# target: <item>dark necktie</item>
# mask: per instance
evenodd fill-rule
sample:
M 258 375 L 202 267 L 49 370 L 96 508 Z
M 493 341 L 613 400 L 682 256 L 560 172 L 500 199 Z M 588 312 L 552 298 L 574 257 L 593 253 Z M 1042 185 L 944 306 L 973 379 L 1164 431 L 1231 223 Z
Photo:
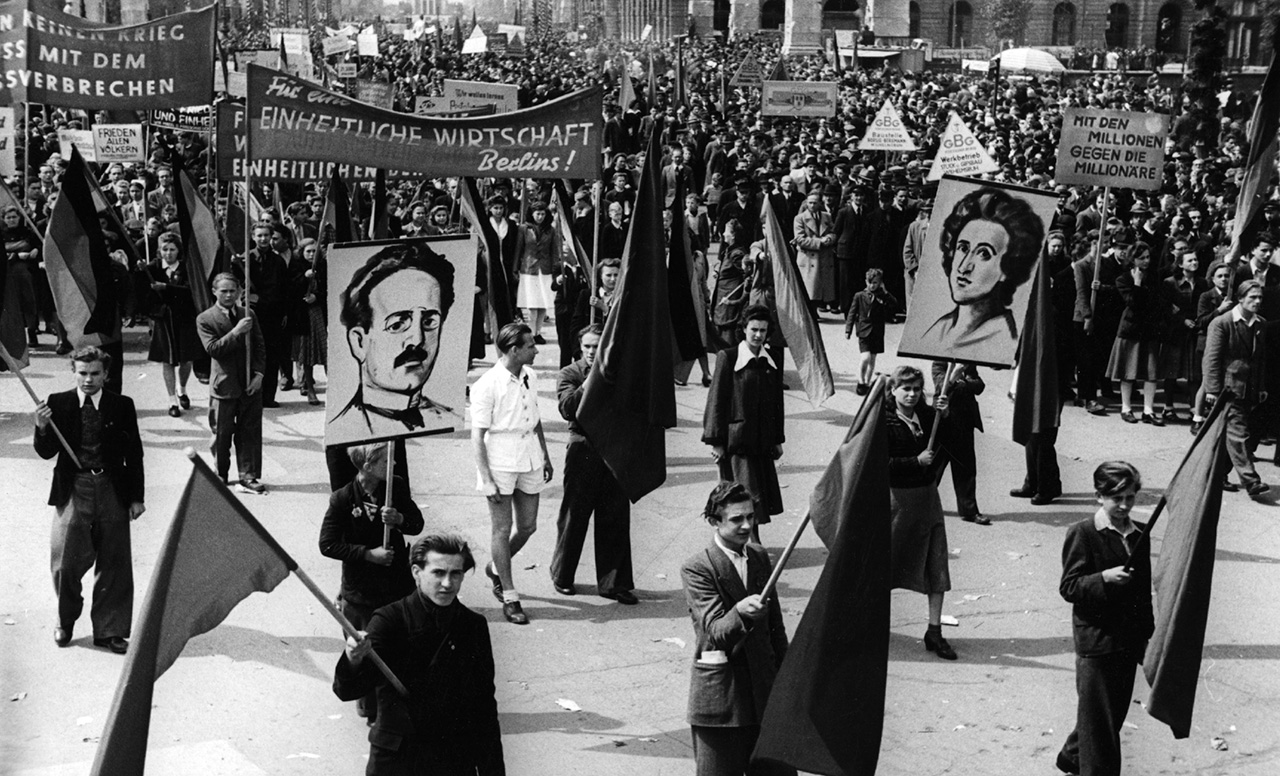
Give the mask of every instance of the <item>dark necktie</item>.
M 421 428 L 425 426 L 421 410 L 415 407 L 402 410 L 390 410 L 366 404 L 364 408 L 367 412 L 401 422 L 409 429 Z

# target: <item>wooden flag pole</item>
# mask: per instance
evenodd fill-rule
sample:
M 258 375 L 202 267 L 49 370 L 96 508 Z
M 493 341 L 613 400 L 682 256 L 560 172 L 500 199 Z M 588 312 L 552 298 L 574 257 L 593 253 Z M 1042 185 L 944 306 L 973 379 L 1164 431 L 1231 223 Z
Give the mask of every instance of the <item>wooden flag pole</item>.
M 386 459 L 386 466 L 384 507 L 392 507 L 393 477 L 395 457 L 394 442 L 389 440 L 385 443 Z M 384 523 L 383 548 L 391 548 L 391 526 Z
M 244 177 L 245 188 L 243 205 L 244 231 L 244 276 L 245 280 L 244 301 L 246 316 L 251 313 L 252 286 L 251 281 L 251 258 L 252 234 L 251 211 L 252 193 L 250 129 L 246 123 L 245 136 Z M 252 330 L 245 334 L 245 349 L 246 367 L 245 386 L 249 385 L 252 381 L 253 374 L 252 370 L 253 356 Z M 246 94 L 245 105 L 246 122 L 251 117 L 249 100 Z M 258 392 L 262 391 L 261 385 Z
M 956 362 L 950 362 L 947 368 L 941 390 L 941 397 L 945 397 L 949 390 L 954 371 L 956 367 Z M 930 434 L 929 442 L 926 449 L 930 451 L 933 451 L 941 418 L 936 413 L 934 421 Z
M 1100 216 L 1100 224 L 1096 247 L 1095 263 L 1091 288 L 1090 305 L 1090 316 L 1096 321 L 1097 285 L 1100 279 L 1100 269 L 1103 257 L 1104 237 L 1106 233 L 1106 226 L 1107 212 L 1109 208 L 1110 192 L 1110 185 L 1104 188 L 1103 206 Z
M 595 191 L 594 228 L 592 259 L 592 269 L 587 280 L 593 302 L 589 308 L 590 313 L 589 322 L 593 324 L 597 322 L 597 309 L 594 303 L 596 291 L 596 273 L 595 268 L 599 266 L 600 261 L 601 219 L 601 206 L 604 183 L 602 179 Z
M 0 342 L 0 357 L 5 363 L 9 370 L 15 374 L 35 404 L 39 407 L 42 403 L 23 373 L 20 365 Z M 78 470 L 84 468 L 63 434 L 51 417 L 50 425 L 56 435 L 64 450 L 70 457 Z

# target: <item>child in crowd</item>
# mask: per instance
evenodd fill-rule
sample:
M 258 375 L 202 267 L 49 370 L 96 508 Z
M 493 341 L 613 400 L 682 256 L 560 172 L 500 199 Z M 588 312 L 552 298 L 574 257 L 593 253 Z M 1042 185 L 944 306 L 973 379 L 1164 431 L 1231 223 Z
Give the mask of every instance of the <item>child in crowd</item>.
M 866 288 L 855 294 L 847 315 L 845 331 L 847 340 L 856 331 L 861 356 L 858 380 L 855 389 L 857 395 L 866 395 L 875 372 L 876 355 L 884 351 L 884 340 L 885 324 L 899 304 L 898 300 L 883 287 L 883 271 L 877 268 L 867 269 L 865 277 Z
M 1149 543 L 1142 540 L 1146 525 L 1132 521 L 1130 515 L 1142 478 L 1133 464 L 1111 460 L 1096 467 L 1093 482 L 1100 507 L 1094 516 L 1069 527 L 1064 544 L 1060 595 L 1073 605 L 1073 632 L 1076 655 L 1077 723 L 1057 756 L 1057 767 L 1065 773 L 1095 776 L 1114 776 L 1121 772 L 1120 732 L 1130 707 L 1137 666 L 1142 662 L 1148 641 L 1154 630 Z

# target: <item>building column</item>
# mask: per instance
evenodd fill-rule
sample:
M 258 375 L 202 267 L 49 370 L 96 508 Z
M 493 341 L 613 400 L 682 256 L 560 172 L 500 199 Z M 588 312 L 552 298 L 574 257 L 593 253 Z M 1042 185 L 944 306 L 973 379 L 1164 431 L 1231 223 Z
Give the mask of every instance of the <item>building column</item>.
M 822 19 L 821 0 L 786 0 L 786 8 L 782 52 L 783 56 L 801 56 L 821 53 L 821 29 Z
M 693 17 L 696 34 L 701 37 L 709 37 L 714 30 L 714 0 L 688 0 L 688 13 Z

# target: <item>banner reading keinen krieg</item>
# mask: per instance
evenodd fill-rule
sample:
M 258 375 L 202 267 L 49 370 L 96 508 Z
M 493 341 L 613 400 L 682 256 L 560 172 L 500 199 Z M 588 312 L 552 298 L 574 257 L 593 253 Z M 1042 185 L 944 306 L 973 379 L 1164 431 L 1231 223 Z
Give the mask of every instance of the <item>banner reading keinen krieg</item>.
M 250 65 L 248 78 L 249 132 L 251 152 L 254 157 L 341 162 L 428 173 L 434 176 L 454 176 L 550 178 L 595 177 L 600 173 L 602 87 L 591 87 L 533 108 L 499 115 L 464 119 L 432 119 L 375 108 L 286 74 Z
M 3 75 L 0 79 L 0 104 L 31 102 L 84 110 L 169 108 L 210 103 L 212 99 L 213 78 L 214 6 L 180 13 L 132 26 L 106 26 L 64 13 L 43 0 L 12 0 L 0 3 L 0 49 L 5 55 Z

